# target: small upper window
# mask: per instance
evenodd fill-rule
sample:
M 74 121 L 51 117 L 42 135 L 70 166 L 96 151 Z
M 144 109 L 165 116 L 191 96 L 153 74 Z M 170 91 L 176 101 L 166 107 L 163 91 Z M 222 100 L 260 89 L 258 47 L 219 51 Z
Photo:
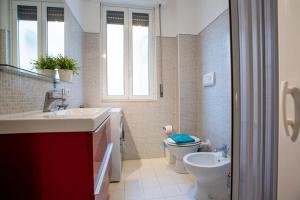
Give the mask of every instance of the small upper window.
M 155 69 L 153 58 L 153 33 L 152 29 L 153 25 L 152 16 L 152 10 L 108 7 L 104 7 L 103 28 L 104 32 L 103 37 L 104 45 L 103 49 L 104 59 L 103 63 L 105 72 L 104 99 L 155 99 L 154 73 Z

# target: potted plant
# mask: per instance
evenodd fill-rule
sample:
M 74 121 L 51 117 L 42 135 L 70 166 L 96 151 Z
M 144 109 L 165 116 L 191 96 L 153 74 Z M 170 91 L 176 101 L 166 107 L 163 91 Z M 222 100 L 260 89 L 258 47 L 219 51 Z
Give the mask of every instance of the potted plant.
M 79 74 L 79 68 L 77 62 L 73 59 L 66 56 L 58 55 L 58 58 L 57 56 L 56 61 L 58 69 L 59 76 L 61 80 L 65 81 L 72 82 L 73 76 L 75 74 Z
M 34 68 L 36 69 L 38 73 L 48 76 L 52 78 L 55 77 L 55 70 L 57 67 L 56 59 L 53 57 L 49 56 L 45 57 L 41 56 L 36 60 L 34 60 L 32 64 L 33 64 Z

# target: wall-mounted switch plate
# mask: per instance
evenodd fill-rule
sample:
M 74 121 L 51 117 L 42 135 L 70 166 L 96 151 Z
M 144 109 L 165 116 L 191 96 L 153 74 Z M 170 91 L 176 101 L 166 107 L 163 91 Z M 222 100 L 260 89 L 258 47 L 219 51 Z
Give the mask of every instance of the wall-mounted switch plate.
M 203 75 L 203 77 L 202 82 L 204 87 L 214 86 L 215 84 L 215 72 L 209 72 L 211 73 L 207 73 Z

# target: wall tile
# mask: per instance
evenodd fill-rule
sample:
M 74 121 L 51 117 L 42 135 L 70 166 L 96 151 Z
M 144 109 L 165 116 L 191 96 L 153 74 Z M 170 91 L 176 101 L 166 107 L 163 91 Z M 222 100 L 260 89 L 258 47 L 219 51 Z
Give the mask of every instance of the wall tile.
M 198 89 L 197 93 L 198 97 L 198 108 L 197 112 L 198 114 L 197 125 L 198 132 L 205 137 L 209 138 L 212 143 L 213 147 L 219 147 L 223 144 L 231 144 L 231 72 L 230 47 L 229 10 L 226 10 L 200 33 L 197 38 L 197 54 L 196 58 L 197 68 L 197 81 Z M 215 72 L 216 78 L 216 84 L 212 87 L 204 87 L 202 84 L 202 77 L 204 73 Z

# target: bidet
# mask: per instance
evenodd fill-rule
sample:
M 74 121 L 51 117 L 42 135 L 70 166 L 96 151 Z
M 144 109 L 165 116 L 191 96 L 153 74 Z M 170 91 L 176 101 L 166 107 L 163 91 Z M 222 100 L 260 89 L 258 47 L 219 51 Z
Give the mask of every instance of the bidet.
M 222 152 L 199 152 L 193 153 L 188 154 L 183 157 L 183 161 L 186 169 L 189 173 L 197 178 L 196 188 L 194 196 L 198 200 L 208 200 L 212 199 L 219 200 L 225 200 L 230 198 L 230 194 L 227 191 L 227 186 L 226 182 L 227 180 L 227 176 L 230 171 L 230 158 L 228 155 L 226 158 L 222 156 Z

